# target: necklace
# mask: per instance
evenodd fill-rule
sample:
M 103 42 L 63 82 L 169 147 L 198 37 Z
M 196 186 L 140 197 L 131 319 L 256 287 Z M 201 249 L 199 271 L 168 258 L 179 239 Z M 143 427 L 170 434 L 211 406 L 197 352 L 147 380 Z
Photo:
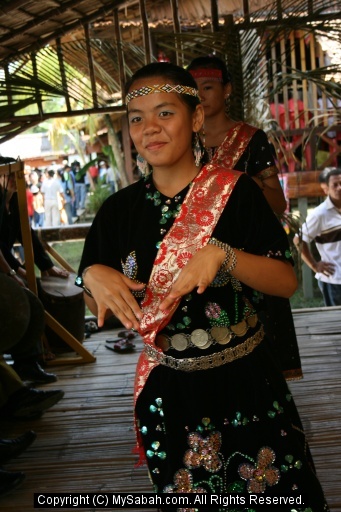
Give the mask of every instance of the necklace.
M 167 233 L 172 223 L 171 221 L 176 218 L 181 208 L 182 203 L 184 198 L 187 193 L 190 184 L 185 187 L 181 192 L 172 198 L 168 198 L 164 196 L 157 190 L 150 190 L 153 186 L 151 180 L 147 180 L 146 187 L 147 191 L 145 196 L 147 200 L 153 201 L 154 206 L 159 207 L 161 212 L 161 216 L 159 220 L 160 228 L 160 233 L 163 237 Z M 156 242 L 156 247 L 159 248 L 163 240 Z

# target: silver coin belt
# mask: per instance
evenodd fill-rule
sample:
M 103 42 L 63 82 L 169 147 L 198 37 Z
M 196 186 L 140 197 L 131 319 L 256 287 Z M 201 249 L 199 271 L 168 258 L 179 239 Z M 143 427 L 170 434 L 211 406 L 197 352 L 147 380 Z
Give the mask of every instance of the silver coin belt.
M 256 314 L 254 314 L 235 325 L 227 326 L 215 326 L 208 330 L 200 329 L 196 329 L 189 334 L 179 333 L 172 336 L 169 336 L 165 334 L 160 334 L 156 336 L 155 345 L 163 350 L 164 353 L 171 349 L 182 351 L 190 347 L 194 347 L 204 350 L 213 344 L 227 345 L 235 336 L 240 337 L 245 336 L 249 328 L 250 327 L 254 328 L 258 322 L 258 318 Z
M 239 345 L 227 348 L 217 353 L 209 355 L 192 358 L 178 359 L 160 352 L 150 345 L 145 345 L 144 350 L 148 357 L 152 358 L 160 364 L 171 368 L 177 370 L 188 372 L 200 370 L 205 370 L 221 366 L 243 357 L 251 353 L 254 349 L 264 338 L 264 330 L 262 325 L 259 330 L 252 336 Z

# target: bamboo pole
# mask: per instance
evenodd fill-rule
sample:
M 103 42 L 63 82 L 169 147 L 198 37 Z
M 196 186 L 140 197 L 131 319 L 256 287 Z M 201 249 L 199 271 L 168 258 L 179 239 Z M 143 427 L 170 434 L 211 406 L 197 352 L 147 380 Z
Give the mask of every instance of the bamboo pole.
M 38 87 L 35 87 L 36 93 L 36 103 L 38 107 L 39 113 L 41 116 L 43 113 L 43 108 L 40 91 Z M 34 78 L 37 80 L 39 79 L 37 66 L 36 57 L 35 53 L 33 51 L 31 54 L 31 58 Z
M 249 4 L 248 0 L 243 0 L 243 11 L 244 21 L 247 23 L 251 22 L 250 21 L 250 15 Z
M 114 22 L 114 27 L 116 47 L 118 62 L 119 79 L 121 91 L 122 103 L 125 104 L 125 75 L 124 56 L 122 47 L 121 36 L 121 32 L 120 28 L 118 11 L 119 10 L 115 9 L 113 18 Z M 122 111 L 125 112 L 125 107 L 122 107 Z
M 144 46 L 145 50 L 145 63 L 147 64 L 151 62 L 152 58 L 151 45 L 150 34 L 146 9 L 145 0 L 139 0 L 140 13 L 141 17 L 143 33 Z
M 10 82 L 10 78 L 11 78 L 10 74 L 7 63 L 4 67 L 4 71 L 6 80 L 6 85 L 7 99 L 8 105 L 12 105 L 13 103 L 12 92 Z
M 63 91 L 65 91 L 65 99 L 66 103 L 67 111 L 71 110 L 70 98 L 69 96 L 67 82 L 65 68 L 64 64 L 63 53 L 61 44 L 61 40 L 59 37 L 56 41 L 57 47 L 57 53 L 61 78 L 62 83 Z
M 172 15 L 173 19 L 174 33 L 176 34 L 180 34 L 181 32 L 181 28 L 179 15 L 178 2 L 177 0 L 171 0 Z M 176 64 L 181 66 L 183 64 L 182 43 L 177 38 L 175 41 L 176 60 Z
M 219 18 L 218 9 L 217 0 L 211 0 L 211 30 L 213 33 L 219 31 Z M 248 0 L 243 0 L 246 1 Z
M 298 33 L 300 50 L 301 68 L 302 72 L 305 72 L 307 70 L 306 57 L 306 53 L 304 39 L 304 35 L 305 35 L 303 31 L 299 31 Z M 307 82 L 305 78 L 303 81 L 302 79 L 302 84 L 303 102 L 306 107 L 309 103 L 309 98 L 308 93 Z M 304 118 L 306 126 L 308 126 L 309 122 L 309 115 L 307 109 L 305 108 L 304 114 Z
M 292 95 L 294 111 L 294 124 L 295 128 L 300 128 L 299 117 L 299 110 L 298 105 L 299 97 L 298 92 L 297 81 L 295 78 L 292 83 Z M 296 55 L 295 51 L 296 47 L 295 31 L 291 31 L 289 38 L 290 44 L 290 50 L 291 66 L 292 70 L 297 68 L 296 63 Z
M 88 63 L 90 80 L 92 93 L 93 104 L 94 108 L 98 108 L 97 86 L 96 82 L 94 65 L 90 38 L 89 23 L 84 23 L 84 32 L 85 36 L 86 48 Z

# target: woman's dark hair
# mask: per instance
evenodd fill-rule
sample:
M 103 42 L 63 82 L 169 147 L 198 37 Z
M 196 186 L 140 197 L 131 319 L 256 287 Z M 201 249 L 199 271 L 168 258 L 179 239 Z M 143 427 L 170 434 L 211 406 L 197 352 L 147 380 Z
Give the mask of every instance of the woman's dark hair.
M 232 82 L 232 76 L 225 63 L 219 58 L 215 56 L 206 56 L 202 57 L 198 57 L 192 60 L 188 67 L 187 66 L 187 71 L 199 69 L 203 68 L 206 69 L 216 69 L 222 71 L 222 80 L 224 85 Z
M 195 80 L 188 71 L 181 67 L 171 63 L 165 62 L 155 62 L 146 65 L 138 70 L 134 74 L 125 85 L 125 94 L 128 94 L 135 81 L 147 78 L 159 77 L 163 79 L 165 83 L 169 83 L 173 85 L 179 85 L 188 86 L 198 90 Z M 179 94 L 179 97 L 193 112 L 200 101 L 199 97 L 193 96 L 186 94 Z

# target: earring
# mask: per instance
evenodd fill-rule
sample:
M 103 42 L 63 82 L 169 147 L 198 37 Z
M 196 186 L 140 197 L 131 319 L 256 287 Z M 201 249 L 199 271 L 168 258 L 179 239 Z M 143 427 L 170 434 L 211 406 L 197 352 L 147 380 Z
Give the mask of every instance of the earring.
M 228 114 L 230 110 L 231 101 L 230 96 L 230 94 L 228 94 L 225 98 L 225 110 L 226 114 Z
M 203 150 L 200 138 L 198 132 L 196 132 L 195 135 L 193 151 L 195 162 L 196 167 L 199 167 L 203 156 Z
M 149 166 L 147 161 L 139 154 L 138 153 L 136 160 L 136 164 L 139 171 L 143 176 L 145 176 L 149 174 Z

